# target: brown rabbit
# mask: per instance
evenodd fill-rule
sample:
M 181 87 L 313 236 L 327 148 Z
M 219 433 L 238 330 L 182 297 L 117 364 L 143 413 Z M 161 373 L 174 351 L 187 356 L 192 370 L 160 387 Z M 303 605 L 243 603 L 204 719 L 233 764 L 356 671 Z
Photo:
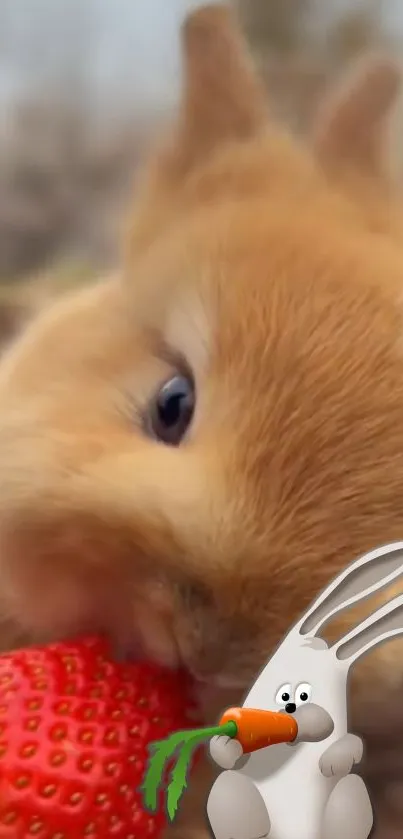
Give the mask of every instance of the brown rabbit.
M 224 704 L 222 689 L 229 689 L 233 705 L 290 624 L 339 569 L 368 549 L 402 538 L 403 458 L 403 263 L 401 209 L 383 177 L 382 130 L 398 88 L 399 70 L 383 61 L 374 62 L 321 116 L 309 151 L 272 123 L 264 95 L 232 17 L 226 8 L 210 6 L 191 15 L 183 30 L 185 80 L 182 107 L 171 137 L 154 154 L 138 188 L 120 273 L 49 307 L 8 351 L 0 368 L 0 463 L 1 647 L 88 630 L 106 630 L 125 651 L 144 654 L 172 665 L 182 663 Z M 357 669 L 359 708 L 381 708 L 398 693 L 403 667 L 397 641 L 375 653 Z

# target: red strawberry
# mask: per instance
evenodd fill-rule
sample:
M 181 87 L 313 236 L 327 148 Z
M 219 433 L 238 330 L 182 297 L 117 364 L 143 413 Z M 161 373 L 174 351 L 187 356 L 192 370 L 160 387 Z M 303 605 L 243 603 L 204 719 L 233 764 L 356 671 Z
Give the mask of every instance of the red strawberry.
M 165 810 L 153 815 L 142 810 L 142 799 L 139 791 L 148 757 L 148 742 L 164 738 L 173 731 L 190 726 L 190 713 L 193 709 L 187 677 L 147 663 L 114 664 L 107 657 L 107 643 L 96 638 L 25 650 L 0 657 L 0 839 L 102 839 L 107 836 L 122 839 L 154 839 L 165 825 Z

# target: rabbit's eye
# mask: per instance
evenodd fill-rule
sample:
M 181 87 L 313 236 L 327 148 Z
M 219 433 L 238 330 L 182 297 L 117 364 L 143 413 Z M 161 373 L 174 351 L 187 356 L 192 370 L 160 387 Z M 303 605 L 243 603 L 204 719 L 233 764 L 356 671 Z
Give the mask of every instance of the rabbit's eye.
M 276 704 L 283 706 L 289 702 L 291 698 L 291 684 L 283 684 L 277 692 L 275 699 Z
M 157 440 L 167 445 L 178 446 L 181 442 L 192 420 L 195 403 L 195 389 L 191 378 L 183 375 L 176 375 L 166 382 L 157 393 L 151 405 L 147 422 L 147 428 L 152 436 Z
M 310 701 L 312 694 L 312 686 L 307 683 L 301 683 L 297 688 L 295 696 L 295 701 L 297 705 L 299 705 Z

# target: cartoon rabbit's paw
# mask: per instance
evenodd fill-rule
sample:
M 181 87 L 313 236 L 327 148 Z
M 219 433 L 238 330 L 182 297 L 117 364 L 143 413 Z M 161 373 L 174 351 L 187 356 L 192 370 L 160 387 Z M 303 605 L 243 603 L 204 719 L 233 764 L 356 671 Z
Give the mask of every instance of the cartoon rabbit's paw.
M 222 769 L 233 769 L 238 761 L 243 755 L 243 750 L 241 745 L 238 740 L 224 735 L 217 735 L 212 738 L 210 742 L 210 754 L 215 763 Z
M 350 773 L 354 766 L 360 763 L 363 755 L 363 745 L 362 740 L 357 736 L 352 734 L 348 734 L 336 741 L 324 752 L 319 761 L 319 766 L 320 770 L 325 777 L 329 777 L 336 776 L 341 777 L 346 776 Z

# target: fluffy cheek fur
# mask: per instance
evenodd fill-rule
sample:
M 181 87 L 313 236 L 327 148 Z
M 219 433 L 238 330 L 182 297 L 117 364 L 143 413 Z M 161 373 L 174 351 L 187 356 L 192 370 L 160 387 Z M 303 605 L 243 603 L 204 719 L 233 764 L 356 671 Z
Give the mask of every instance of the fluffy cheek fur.
M 211 650 L 212 627 L 206 628 L 216 610 L 201 600 L 200 621 L 194 619 L 202 587 L 203 569 L 212 560 L 214 523 L 222 506 L 219 471 L 206 450 L 191 446 L 176 451 L 149 438 L 143 428 L 148 406 L 159 386 L 177 371 L 172 356 L 185 355 L 199 383 L 206 372 L 207 312 L 195 302 L 197 295 L 182 294 L 182 305 L 153 310 L 154 321 L 148 320 L 147 295 L 135 307 L 122 282 L 115 279 L 56 305 L 42 316 L 4 360 L 0 378 L 2 405 L 0 424 L 0 498 L 1 648 L 87 630 L 107 630 L 122 653 L 145 654 L 171 665 L 184 661 L 194 664 L 204 644 Z M 171 346 L 171 356 L 161 349 L 162 344 Z M 144 266 L 145 289 L 148 285 L 147 266 Z
M 109 629 L 123 646 L 137 644 L 139 631 L 156 657 L 177 659 L 169 627 L 169 608 L 173 596 L 166 597 L 164 558 L 181 553 L 168 517 L 160 513 L 161 499 L 170 492 L 172 469 L 169 452 L 147 440 L 141 428 L 141 413 L 162 381 L 171 374 L 170 365 L 153 353 L 152 338 L 139 342 L 123 314 L 119 301 L 120 290 L 111 282 L 73 302 L 63 303 L 40 320 L 4 361 L 0 386 L 4 398 L 0 427 L 1 472 L 0 479 L 1 516 L 0 535 L 2 589 L 1 593 L 2 647 L 19 642 L 20 638 L 46 638 L 88 627 Z M 187 482 L 187 498 L 192 495 L 191 482 Z M 105 305 L 111 316 L 105 324 Z

